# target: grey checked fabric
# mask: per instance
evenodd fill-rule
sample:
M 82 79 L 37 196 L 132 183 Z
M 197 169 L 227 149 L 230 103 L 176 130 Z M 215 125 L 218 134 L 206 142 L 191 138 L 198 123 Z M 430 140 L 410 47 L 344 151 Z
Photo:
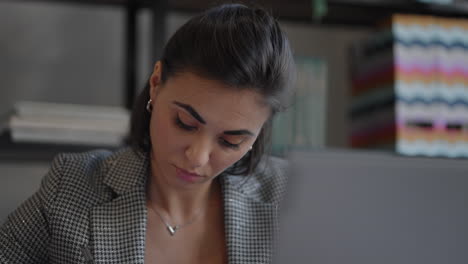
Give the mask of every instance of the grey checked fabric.
M 0 263 L 16 264 L 35 263 L 107 263 L 144 263 L 146 225 L 145 186 L 149 168 L 148 158 L 144 155 L 126 148 L 114 153 L 102 150 L 75 154 L 62 154 L 55 158 L 49 171 L 44 178 L 38 191 L 9 216 L 7 220 L 0 228 Z M 229 264 L 270 263 L 272 254 L 273 240 L 278 227 L 278 205 L 283 196 L 286 185 L 285 169 L 287 164 L 280 159 L 270 158 L 260 165 L 258 171 L 249 177 L 236 176 L 224 174 L 220 176 L 223 191 L 225 218 L 225 228 L 228 252 Z

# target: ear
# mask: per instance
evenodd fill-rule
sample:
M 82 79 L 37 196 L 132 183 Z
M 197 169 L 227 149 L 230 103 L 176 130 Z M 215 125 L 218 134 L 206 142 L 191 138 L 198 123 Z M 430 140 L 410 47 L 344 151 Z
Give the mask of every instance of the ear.
M 151 99 L 154 101 L 161 88 L 161 72 L 162 66 L 160 61 L 157 61 L 155 64 L 152 75 L 151 76 L 149 80 L 150 89 L 149 92 L 150 99 Z

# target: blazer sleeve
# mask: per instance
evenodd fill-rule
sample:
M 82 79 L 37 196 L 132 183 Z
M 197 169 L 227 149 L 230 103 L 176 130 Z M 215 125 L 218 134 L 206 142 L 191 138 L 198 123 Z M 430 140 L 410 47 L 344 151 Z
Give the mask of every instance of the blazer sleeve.
M 53 159 L 52 165 L 48 172 L 42 180 L 39 190 L 29 198 L 18 208 L 12 213 L 8 217 L 6 221 L 0 228 L 0 263 L 10 264 L 17 263 L 47 263 L 48 259 L 48 245 L 50 238 L 49 220 L 51 217 L 54 201 L 60 185 L 64 160 L 64 156 L 60 155 Z

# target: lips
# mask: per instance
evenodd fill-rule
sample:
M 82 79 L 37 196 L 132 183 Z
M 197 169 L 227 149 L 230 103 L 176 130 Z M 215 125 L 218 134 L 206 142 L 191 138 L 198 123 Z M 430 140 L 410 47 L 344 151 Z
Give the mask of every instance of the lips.
M 198 174 L 189 172 L 180 168 L 176 167 L 176 173 L 178 178 L 186 182 L 195 182 L 203 178 L 205 178 L 204 177 Z
M 193 177 L 202 177 L 201 175 L 194 173 L 192 173 L 177 167 L 178 170 L 183 173 Z

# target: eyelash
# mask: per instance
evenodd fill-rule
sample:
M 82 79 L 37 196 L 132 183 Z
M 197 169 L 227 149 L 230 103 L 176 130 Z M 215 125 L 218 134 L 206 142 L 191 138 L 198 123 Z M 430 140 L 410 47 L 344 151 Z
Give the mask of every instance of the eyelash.
M 196 130 L 196 127 L 187 125 L 181 121 L 179 117 L 177 116 L 175 120 L 175 122 L 178 127 L 183 129 L 184 130 L 188 131 L 192 131 Z
M 229 148 L 235 149 L 239 149 L 239 146 L 241 145 L 237 144 L 233 144 L 221 138 L 219 140 L 220 144 Z
M 187 125 L 181 121 L 179 117 L 177 116 L 175 119 L 175 124 L 180 128 L 186 131 L 193 131 L 197 129 L 196 127 Z M 220 138 L 219 141 L 220 144 L 226 147 L 233 149 L 238 149 L 240 146 L 240 144 L 233 144 L 229 142 L 224 139 Z

